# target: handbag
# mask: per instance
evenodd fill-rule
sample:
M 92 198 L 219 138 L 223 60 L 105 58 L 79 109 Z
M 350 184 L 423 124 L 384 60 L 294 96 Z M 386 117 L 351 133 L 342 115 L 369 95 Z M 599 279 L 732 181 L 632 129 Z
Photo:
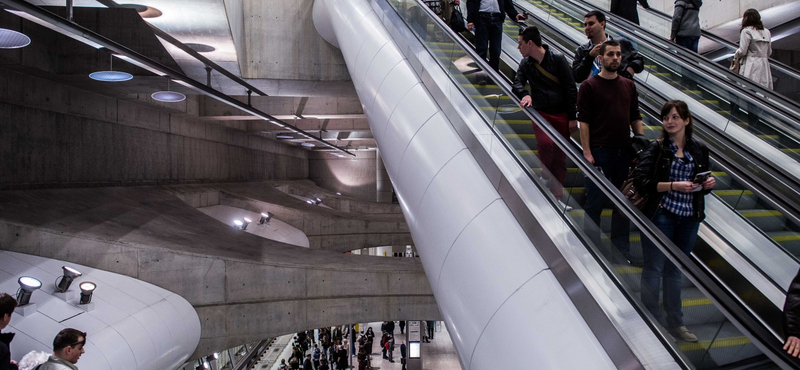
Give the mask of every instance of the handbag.
M 620 190 L 625 197 L 636 207 L 641 211 L 643 211 L 647 204 L 649 196 L 648 194 L 643 194 L 637 190 L 634 184 L 633 174 L 638 166 L 639 162 L 637 157 L 635 166 L 631 168 L 628 178 L 623 183 Z M 663 150 L 660 150 L 657 158 L 654 164 L 657 166 L 660 160 Z M 657 140 L 659 147 L 661 146 L 661 140 Z
M 741 58 L 736 56 L 735 55 L 732 61 L 729 69 L 734 73 L 739 74 L 741 63 Z
M 455 32 L 459 33 L 467 31 L 467 28 L 464 19 L 463 15 L 458 6 L 454 7 L 449 21 L 448 22 L 449 27 Z

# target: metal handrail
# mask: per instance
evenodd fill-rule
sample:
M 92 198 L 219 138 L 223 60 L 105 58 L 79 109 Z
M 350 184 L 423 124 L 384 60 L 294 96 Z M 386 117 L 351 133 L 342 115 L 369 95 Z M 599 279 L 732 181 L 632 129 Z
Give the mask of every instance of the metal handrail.
M 529 108 L 523 110 L 529 118 L 537 123 L 566 155 L 580 168 L 584 175 L 596 184 L 607 198 L 647 237 L 658 247 L 660 251 L 686 275 L 718 308 L 736 327 L 753 339 L 753 343 L 773 361 L 784 368 L 800 368 L 800 362 L 782 350 L 783 343 L 762 326 L 759 321 L 755 318 L 710 277 L 660 231 L 641 211 L 636 208 L 603 176 L 598 174 L 590 163 L 556 130 L 534 110 Z M 519 105 L 520 101 L 503 82 L 502 76 L 488 65 L 487 61 L 482 58 L 460 38 L 452 34 L 452 30 L 430 9 L 419 1 L 415 0 L 428 16 L 454 40 L 477 64 L 515 104 Z M 534 176 L 501 134 L 493 129 L 493 133 L 531 178 Z
M 38 6 L 29 3 L 23 0 L 0 0 L 0 3 L 4 4 L 12 9 L 26 13 L 47 24 L 51 25 L 55 31 L 94 47 L 101 46 L 106 48 L 125 57 L 127 61 L 157 74 L 161 74 L 170 78 L 176 82 L 199 91 L 224 103 L 310 139 L 332 149 L 354 156 L 354 154 L 338 146 L 316 137 L 309 133 L 279 120 L 270 115 L 192 79 L 180 72 L 157 62 L 121 44 L 107 38 L 89 29 L 67 20 Z
M 769 62 L 782 72 L 787 74 L 796 79 L 800 80 L 800 71 L 792 67 L 770 57 Z M 701 36 L 733 49 L 738 49 L 738 45 L 735 43 L 727 40 L 709 31 L 702 29 L 701 32 Z M 647 8 L 649 9 L 641 8 L 646 11 L 650 12 L 661 18 L 668 20 L 673 19 L 668 14 L 653 8 Z
M 739 75 L 734 73 L 703 56 L 692 52 L 681 52 L 677 46 L 674 50 L 663 47 L 657 43 L 663 42 L 663 38 L 648 30 L 638 27 L 634 30 L 630 29 L 634 24 L 626 20 L 614 24 L 627 33 L 626 37 L 631 37 L 640 42 L 644 42 L 664 55 L 669 55 L 676 61 L 680 62 L 684 67 L 697 73 L 703 70 L 696 67 L 701 62 L 707 63 L 716 75 L 705 73 L 706 78 L 725 87 L 750 103 L 768 111 L 777 117 L 779 113 L 784 116 L 782 122 L 795 131 L 800 132 L 800 104 L 772 91 L 766 89 Z M 584 0 L 560 0 L 559 3 L 563 6 L 571 7 L 578 12 L 586 12 L 599 9 L 587 7 L 591 5 Z M 608 18 L 622 19 L 605 10 L 600 9 Z M 761 95 L 768 98 L 766 100 L 758 99 L 753 96 Z M 792 107 L 791 110 L 784 109 L 783 106 Z

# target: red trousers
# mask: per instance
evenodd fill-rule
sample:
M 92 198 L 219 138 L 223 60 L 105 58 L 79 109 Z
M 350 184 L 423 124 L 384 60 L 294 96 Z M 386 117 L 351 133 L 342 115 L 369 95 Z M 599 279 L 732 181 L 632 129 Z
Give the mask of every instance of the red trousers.
M 563 194 L 563 184 L 566 178 L 566 155 L 540 127 L 534 122 L 533 127 L 537 142 L 538 157 L 542 166 L 542 178 L 549 181 L 549 186 L 552 193 L 557 199 L 562 200 Z M 539 111 L 539 114 L 544 118 L 565 138 L 569 139 L 570 135 L 569 128 L 569 121 L 567 113 L 554 114 L 550 114 Z

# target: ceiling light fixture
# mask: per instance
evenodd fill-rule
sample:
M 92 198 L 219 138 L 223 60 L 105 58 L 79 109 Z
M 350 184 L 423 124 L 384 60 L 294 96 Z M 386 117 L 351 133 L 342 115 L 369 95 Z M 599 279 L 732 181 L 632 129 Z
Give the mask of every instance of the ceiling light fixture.
M 276 138 L 279 139 L 293 139 L 294 137 L 290 135 L 277 135 Z
M 91 73 L 89 76 L 91 79 L 104 82 L 120 82 L 127 81 L 133 79 L 133 75 L 129 73 L 117 71 L 113 71 L 113 53 L 110 57 L 110 69 L 107 71 L 100 71 Z
M 154 100 L 162 102 L 178 102 L 182 101 L 186 99 L 185 95 L 181 93 L 170 91 L 170 85 L 171 79 L 168 78 L 168 89 L 165 91 L 154 92 L 151 96 Z
M 79 285 L 81 291 L 79 304 L 83 305 L 85 304 L 89 304 L 91 301 L 93 293 L 97 286 L 94 282 L 84 282 Z
M 316 145 L 312 143 L 308 143 L 307 142 L 300 144 L 305 147 L 315 147 Z
M 80 272 L 73 268 L 66 266 L 62 266 L 63 274 L 60 281 L 56 280 L 57 282 L 56 286 L 59 292 L 66 292 L 69 288 L 74 279 L 82 275 Z
M 18 283 L 20 287 L 17 294 L 17 306 L 21 307 L 26 305 L 30 303 L 30 299 L 33 292 L 38 289 L 41 288 L 42 284 L 38 279 L 32 277 L 24 276 L 19 278 Z
M 21 48 L 27 46 L 31 43 L 31 39 L 27 36 L 17 31 L 12 30 L 3 28 L 0 28 L 0 49 L 12 49 Z
M 272 213 L 268 212 L 264 213 L 262 211 L 261 216 L 259 223 L 262 224 L 269 223 L 271 219 L 274 215 Z

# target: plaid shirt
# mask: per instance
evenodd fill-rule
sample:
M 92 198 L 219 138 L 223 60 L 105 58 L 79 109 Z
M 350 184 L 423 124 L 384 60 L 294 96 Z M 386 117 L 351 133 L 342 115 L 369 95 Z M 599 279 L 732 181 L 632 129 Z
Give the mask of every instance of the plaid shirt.
M 431 10 L 433 10 L 436 15 L 441 16 L 441 11 L 440 4 L 439 0 L 423 0 L 423 3 L 428 6 Z
M 678 148 L 672 139 L 670 139 L 670 148 L 673 153 L 673 158 L 670 171 L 669 182 L 692 181 L 695 165 L 692 157 L 687 150 L 683 150 L 684 160 L 676 156 Z M 685 193 L 677 191 L 669 191 L 662 199 L 660 206 L 676 215 L 686 217 L 690 217 L 694 215 L 693 204 L 693 193 Z

